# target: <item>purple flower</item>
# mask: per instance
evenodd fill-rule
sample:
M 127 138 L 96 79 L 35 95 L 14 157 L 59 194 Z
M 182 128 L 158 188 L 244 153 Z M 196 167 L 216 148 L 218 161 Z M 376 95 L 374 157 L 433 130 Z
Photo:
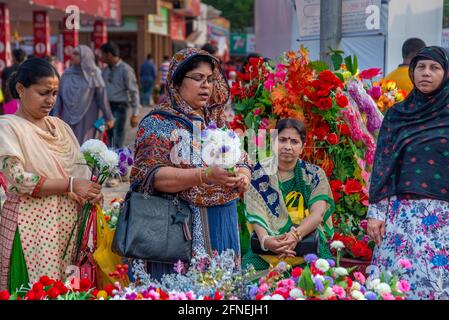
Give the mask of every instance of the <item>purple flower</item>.
M 211 122 L 206 129 L 206 130 L 209 129 L 213 130 L 217 129 L 217 125 L 213 122 Z
M 327 263 L 328 262 L 330 267 L 333 268 L 331 267 L 335 267 L 335 261 L 332 259 L 327 259 Z
M 315 290 L 320 293 L 323 292 L 324 288 L 324 286 L 321 280 L 319 279 L 314 279 Z
M 304 256 L 304 260 L 308 263 L 316 262 L 315 261 L 319 258 L 314 254 L 308 254 Z
M 223 145 L 221 148 L 221 153 L 226 153 L 230 151 L 231 147 L 226 145 Z
M 136 300 L 137 298 L 137 294 L 134 292 L 130 293 L 132 294 L 126 294 L 125 299 L 128 300 Z
M 369 291 L 365 293 L 365 298 L 368 300 L 377 300 L 377 296 L 374 292 L 370 291 Z
M 120 162 L 124 162 L 127 161 L 127 157 L 128 158 L 126 154 L 124 152 L 120 152 L 119 155 L 119 160 Z
M 255 298 L 257 294 L 259 289 L 258 286 L 255 286 L 251 287 L 249 294 L 252 300 L 253 299 Z
M 329 281 L 329 287 L 333 287 L 334 283 L 334 281 L 332 277 L 328 276 L 324 276 L 324 279 L 328 281 Z

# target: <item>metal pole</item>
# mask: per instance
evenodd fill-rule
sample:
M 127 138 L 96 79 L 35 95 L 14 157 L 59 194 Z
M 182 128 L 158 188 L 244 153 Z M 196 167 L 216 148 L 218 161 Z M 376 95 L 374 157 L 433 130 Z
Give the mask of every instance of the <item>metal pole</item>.
M 325 62 L 330 66 L 332 66 L 332 64 L 329 53 L 329 47 L 336 49 L 340 48 L 341 37 L 342 23 L 342 0 L 320 0 L 320 59 Z

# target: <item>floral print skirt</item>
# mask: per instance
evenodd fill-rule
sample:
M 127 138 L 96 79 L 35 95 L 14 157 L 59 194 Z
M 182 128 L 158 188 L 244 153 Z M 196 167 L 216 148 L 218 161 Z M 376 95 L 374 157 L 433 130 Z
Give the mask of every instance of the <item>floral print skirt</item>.
M 437 299 L 449 300 L 449 203 L 445 201 L 428 199 L 415 199 L 409 200 L 392 197 L 389 202 L 385 200 L 369 206 L 368 217 L 385 221 L 385 236 L 380 246 L 376 247 L 374 251 L 372 263 L 381 272 L 390 272 L 411 283 L 411 291 L 406 295 L 408 299 L 432 300 Z M 405 270 L 399 266 L 399 259 L 408 259 L 412 265 L 409 269 Z

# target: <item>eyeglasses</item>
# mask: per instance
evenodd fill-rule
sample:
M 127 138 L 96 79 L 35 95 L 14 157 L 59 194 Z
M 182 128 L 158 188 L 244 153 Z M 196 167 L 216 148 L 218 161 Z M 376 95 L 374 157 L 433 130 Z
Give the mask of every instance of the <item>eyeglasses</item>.
M 284 144 L 288 143 L 289 140 L 293 146 L 299 145 L 301 142 L 300 140 L 288 137 L 289 138 L 285 137 L 279 137 L 278 139 L 279 143 Z
M 185 78 L 188 78 L 193 80 L 197 82 L 204 83 L 202 82 L 207 81 L 207 83 L 212 84 L 216 82 L 218 80 L 213 76 L 215 75 L 211 75 L 207 77 L 206 77 L 203 75 L 197 74 L 195 74 L 190 76 L 186 75 L 185 74 Z

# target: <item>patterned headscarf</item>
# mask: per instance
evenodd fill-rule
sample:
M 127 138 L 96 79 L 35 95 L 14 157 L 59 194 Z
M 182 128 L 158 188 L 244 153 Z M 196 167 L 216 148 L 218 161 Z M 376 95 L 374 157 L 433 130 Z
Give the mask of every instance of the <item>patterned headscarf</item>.
M 215 67 L 213 72 L 215 79 L 212 95 L 208 104 L 205 109 L 206 123 L 215 122 L 219 128 L 225 126 L 224 107 L 229 98 L 229 86 L 223 73 L 218 59 L 204 50 L 193 48 L 186 48 L 176 53 L 173 57 L 171 61 L 167 77 L 168 95 L 169 100 L 161 105 L 157 108 L 176 115 L 186 117 L 190 120 L 198 115 L 192 107 L 188 105 L 186 101 L 181 96 L 174 83 L 174 79 L 177 72 L 194 57 L 199 56 L 206 56 L 211 58 Z
M 414 72 L 418 62 L 422 60 L 432 60 L 438 62 L 445 72 L 442 84 L 434 91 L 428 94 L 421 93 L 415 85 L 413 90 L 403 102 L 394 105 L 387 113 L 381 127 L 378 140 L 370 188 L 370 204 L 394 195 L 409 195 L 420 198 L 429 198 L 449 201 L 449 188 L 444 178 L 449 174 L 449 80 L 449 61 L 447 51 L 440 47 L 433 46 L 421 49 L 412 61 L 410 67 L 410 77 L 414 82 Z

